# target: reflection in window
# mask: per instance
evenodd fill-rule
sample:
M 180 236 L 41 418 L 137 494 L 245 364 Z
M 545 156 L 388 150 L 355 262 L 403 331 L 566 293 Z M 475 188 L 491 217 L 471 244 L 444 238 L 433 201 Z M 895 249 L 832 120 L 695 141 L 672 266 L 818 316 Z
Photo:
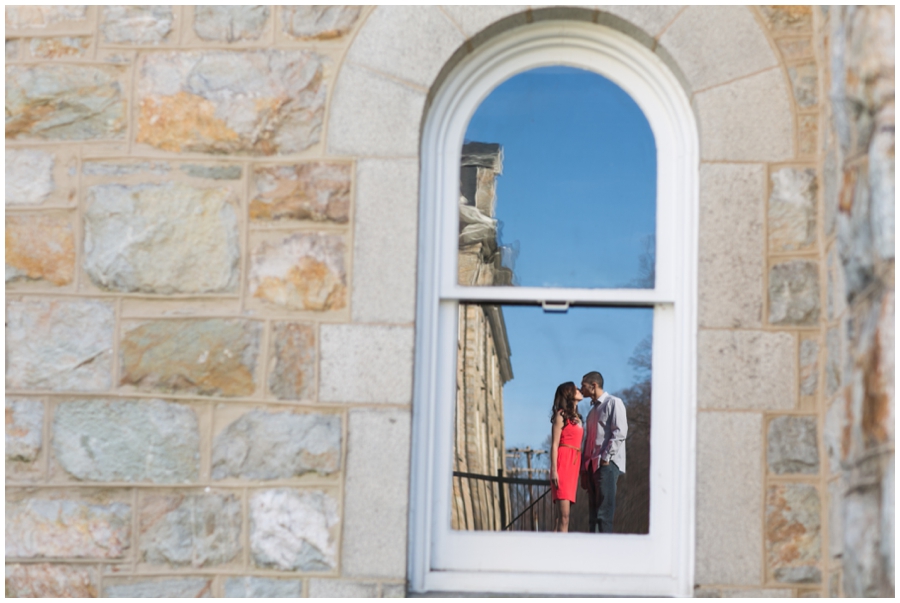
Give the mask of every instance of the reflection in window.
M 557 385 L 570 380 L 580 385 L 582 375 L 598 369 L 605 377 L 605 389 L 625 402 L 628 425 L 626 442 L 627 470 L 618 481 L 614 532 L 644 534 L 649 531 L 649 498 L 652 308 L 572 308 L 566 313 L 547 313 L 537 306 L 460 304 L 457 374 L 457 393 L 451 526 L 458 530 L 554 531 L 556 508 L 551 499 L 549 484 L 550 410 Z M 589 532 L 587 493 L 579 488 L 571 514 L 569 532 Z M 582 417 L 587 417 L 591 404 L 586 399 L 578 406 Z
M 605 288 L 650 288 L 654 287 L 656 194 L 656 147 L 650 126 L 637 104 L 618 86 L 598 74 L 579 69 L 557 66 L 531 70 L 513 77 L 500 85 L 484 100 L 470 120 L 461 159 L 459 278 L 460 285 L 504 285 Z

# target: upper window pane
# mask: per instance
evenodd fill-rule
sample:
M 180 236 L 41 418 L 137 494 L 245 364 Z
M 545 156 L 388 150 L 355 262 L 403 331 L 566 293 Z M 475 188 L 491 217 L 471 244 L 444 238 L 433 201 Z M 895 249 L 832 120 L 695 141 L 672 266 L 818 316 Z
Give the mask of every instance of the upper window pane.
M 497 87 L 480 105 L 468 124 L 461 159 L 460 197 L 459 284 L 587 288 L 653 288 L 655 279 L 656 151 L 654 138 L 647 119 L 634 101 L 620 87 L 596 73 L 569 67 L 554 66 L 535 69 L 514 76 Z

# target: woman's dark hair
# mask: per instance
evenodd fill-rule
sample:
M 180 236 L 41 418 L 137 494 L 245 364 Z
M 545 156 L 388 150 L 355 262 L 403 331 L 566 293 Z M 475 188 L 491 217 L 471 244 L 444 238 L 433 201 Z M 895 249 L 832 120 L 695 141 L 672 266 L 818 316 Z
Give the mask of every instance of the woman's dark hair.
M 566 382 L 558 386 L 555 394 L 551 416 L 551 423 L 558 412 L 561 413 L 566 423 L 574 423 L 582 419 L 577 408 L 577 402 L 575 399 L 576 387 L 573 382 Z

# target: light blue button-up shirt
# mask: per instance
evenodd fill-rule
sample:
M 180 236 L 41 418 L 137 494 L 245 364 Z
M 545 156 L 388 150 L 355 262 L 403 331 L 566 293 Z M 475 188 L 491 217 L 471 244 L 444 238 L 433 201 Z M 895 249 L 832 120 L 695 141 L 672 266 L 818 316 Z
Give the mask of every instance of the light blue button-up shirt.
M 626 473 L 626 448 L 625 443 L 628 428 L 625 406 L 621 399 L 604 392 L 598 400 L 594 401 L 585 422 L 585 441 L 583 447 L 583 460 L 585 467 L 595 472 L 600 464 L 600 460 L 614 462 L 622 473 Z

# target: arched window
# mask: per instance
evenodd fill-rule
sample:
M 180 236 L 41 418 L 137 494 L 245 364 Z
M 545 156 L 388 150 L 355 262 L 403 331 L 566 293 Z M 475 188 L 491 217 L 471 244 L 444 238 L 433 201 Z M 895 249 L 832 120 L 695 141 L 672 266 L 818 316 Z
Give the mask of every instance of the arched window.
M 533 593 L 688 595 L 692 592 L 694 455 L 697 144 L 693 114 L 681 86 L 659 58 L 629 37 L 601 25 L 547 20 L 501 34 L 461 62 L 445 79 L 428 112 L 421 151 L 419 262 L 410 546 L 410 590 Z M 605 345 L 601 340 L 579 339 L 577 333 L 591 325 L 610 325 L 652 344 L 652 390 L 648 528 L 627 534 L 561 534 L 510 530 L 510 501 L 502 482 L 492 481 L 497 504 L 488 499 L 482 518 L 463 507 L 462 492 L 472 499 L 472 485 L 454 485 L 454 475 L 491 475 L 504 468 L 503 434 L 490 434 L 478 472 L 462 471 L 460 406 L 470 369 L 465 363 L 466 329 L 470 321 L 491 336 L 483 351 L 495 374 L 478 375 L 480 389 L 495 390 L 515 381 L 516 354 L 525 359 L 523 381 L 539 370 L 534 359 L 541 332 L 558 333 L 575 346 Z M 539 105 L 547 96 L 546 110 L 558 111 L 560 99 L 571 104 L 573 120 L 590 104 L 600 117 L 580 127 L 559 128 L 561 149 L 570 139 L 581 147 L 556 166 L 535 166 L 527 145 L 551 142 L 555 131 L 516 136 L 516 98 L 531 98 Z M 627 137 L 638 149 L 591 144 L 606 134 L 613 138 L 620 123 L 630 123 Z M 534 395 L 546 400 L 545 429 L 556 381 Z M 576 381 L 595 366 L 575 365 L 564 380 Z M 501 401 L 498 410 L 487 405 L 478 413 L 503 412 L 512 416 L 511 400 Z M 605 161 L 609 164 L 591 173 L 589 166 Z M 560 355 L 548 348 L 549 363 Z

